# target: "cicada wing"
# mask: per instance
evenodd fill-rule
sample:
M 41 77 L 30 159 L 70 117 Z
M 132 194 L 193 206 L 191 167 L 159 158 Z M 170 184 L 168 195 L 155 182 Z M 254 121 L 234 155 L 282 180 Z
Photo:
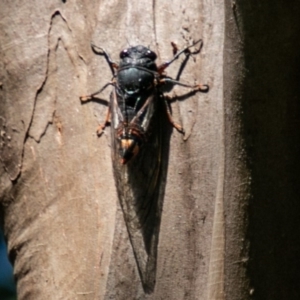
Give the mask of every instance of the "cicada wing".
M 149 291 L 153 290 L 155 283 L 156 263 L 158 239 L 161 216 L 163 195 L 164 193 L 167 162 L 167 144 L 164 140 L 164 112 L 162 96 L 157 93 L 149 104 L 148 112 L 154 111 L 148 114 L 148 119 L 143 121 L 147 126 L 147 139 L 137 155 L 125 165 L 120 164 L 120 160 L 118 154 L 118 145 L 116 131 L 120 117 L 118 114 L 119 109 L 115 106 L 112 107 L 112 119 L 113 167 L 117 190 L 125 221 L 133 249 L 144 288 Z M 117 103 L 116 99 L 116 95 L 112 95 L 111 101 L 113 105 Z M 166 157 L 165 162 L 163 165 L 163 157 Z

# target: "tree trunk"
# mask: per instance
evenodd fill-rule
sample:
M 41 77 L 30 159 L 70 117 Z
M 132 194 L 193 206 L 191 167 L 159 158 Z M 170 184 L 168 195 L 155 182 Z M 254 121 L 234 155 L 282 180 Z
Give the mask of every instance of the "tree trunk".
M 0 156 L 3 167 L 0 172 L 1 218 L 8 244 L 9 257 L 13 263 L 19 299 L 226 299 L 231 300 L 252 299 L 300 299 L 300 289 L 296 280 L 299 276 L 299 180 L 300 176 L 299 97 L 299 3 L 266 0 L 262 3 L 230 1 L 66 1 L 2 2 L 0 6 L 0 97 L 0 129 L 1 135 Z M 117 62 L 120 50 L 132 45 L 145 45 L 157 53 L 159 63 L 172 58 L 170 42 L 175 41 L 180 49 L 201 37 L 205 42 L 202 52 L 189 61 L 181 77 L 184 82 L 207 83 L 211 88 L 207 94 L 198 94 L 172 104 L 173 117 L 181 123 L 187 132 L 184 139 L 174 129 L 170 141 L 167 176 L 159 236 L 155 290 L 148 295 L 144 291 L 118 199 L 112 169 L 109 127 L 100 139 L 94 130 L 104 119 L 107 107 L 95 103 L 81 104 L 79 97 L 96 91 L 111 79 L 110 70 L 102 57 L 93 54 L 90 42 L 106 49 Z M 175 77 L 180 62 L 167 69 L 168 75 Z M 177 86 L 169 96 L 182 95 L 187 91 Z M 108 100 L 110 91 L 106 89 L 100 97 Z

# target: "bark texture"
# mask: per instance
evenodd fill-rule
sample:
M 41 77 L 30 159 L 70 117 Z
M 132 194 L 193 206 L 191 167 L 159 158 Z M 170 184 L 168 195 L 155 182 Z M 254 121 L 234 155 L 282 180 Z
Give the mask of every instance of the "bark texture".
M 221 299 L 235 300 L 248 299 L 300 299 L 300 289 L 296 280 L 299 276 L 299 189 L 300 171 L 299 160 L 300 140 L 298 129 L 300 119 L 299 100 L 299 6 L 297 2 L 270 1 L 245 3 L 241 1 L 110 1 L 54 1 L 2 1 L 0 5 L 0 155 L 2 166 L 0 173 L 1 218 L 8 244 L 9 255 L 14 267 L 19 299 Z M 90 41 L 104 48 L 117 60 L 119 52 L 129 45 L 146 45 L 157 53 L 159 63 L 172 57 L 170 42 L 174 40 L 180 48 L 201 37 L 205 43 L 200 56 L 190 60 L 180 79 L 186 82 L 208 83 L 210 88 L 209 94 L 200 94 L 172 104 L 174 119 L 181 122 L 186 131 L 185 139 L 174 130 L 170 141 L 169 162 L 159 239 L 155 291 L 148 295 L 144 293 L 117 196 L 111 162 L 109 129 L 100 139 L 95 134 L 98 123 L 103 121 L 106 107 L 95 103 L 80 105 L 79 96 L 94 92 L 112 78 L 104 59 L 91 52 Z M 175 87 L 170 96 L 185 94 L 185 89 Z M 168 69 L 169 76 L 175 76 L 178 63 Z M 108 99 L 109 90 L 102 97 Z

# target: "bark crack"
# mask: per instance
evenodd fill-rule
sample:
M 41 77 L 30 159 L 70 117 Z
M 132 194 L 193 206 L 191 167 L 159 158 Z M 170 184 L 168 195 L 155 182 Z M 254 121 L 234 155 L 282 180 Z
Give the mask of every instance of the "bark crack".
M 45 78 L 41 86 L 36 93 L 34 109 L 32 117 L 25 142 L 29 137 L 33 139 L 38 143 L 40 142 L 42 137 L 46 134 L 49 125 L 53 124 L 53 116 L 56 109 L 58 93 L 57 88 L 59 81 L 57 73 L 58 69 L 57 60 L 57 53 L 59 50 L 59 45 L 61 44 L 66 52 L 73 67 L 76 72 L 76 76 L 79 77 L 78 67 L 78 57 L 81 62 L 85 63 L 83 57 L 79 55 L 74 43 L 72 36 L 72 31 L 68 24 L 67 20 L 63 16 L 60 11 L 56 10 L 53 15 L 52 14 L 48 35 L 48 52 L 46 73 Z

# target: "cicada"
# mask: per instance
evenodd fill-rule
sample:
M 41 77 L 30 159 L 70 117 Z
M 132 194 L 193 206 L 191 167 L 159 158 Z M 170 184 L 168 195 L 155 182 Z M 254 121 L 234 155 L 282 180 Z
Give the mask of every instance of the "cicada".
M 155 284 L 157 249 L 163 199 L 166 179 L 168 155 L 168 132 L 166 124 L 166 119 L 179 133 L 184 133 L 183 127 L 173 121 L 171 114 L 169 103 L 172 100 L 164 95 L 164 91 L 169 91 L 176 85 L 191 88 L 193 93 L 198 92 L 208 92 L 208 86 L 199 84 L 195 85 L 186 84 L 179 81 L 182 71 L 190 56 L 200 52 L 203 44 L 202 40 L 198 40 L 179 52 L 177 46 L 172 42 L 174 55 L 172 59 L 159 65 L 156 64 L 157 54 L 150 49 L 141 45 L 127 48 L 120 52 L 120 63 L 115 63 L 104 49 L 91 44 L 94 53 L 103 56 L 108 64 L 112 73 L 112 79 L 98 91 L 88 96 L 80 97 L 81 101 L 91 101 L 108 86 L 114 87 L 111 93 L 105 122 L 97 128 L 98 136 L 102 134 L 106 126 L 110 123 L 111 127 L 112 155 L 115 182 L 127 229 L 137 263 L 138 269 L 144 289 L 148 293 L 153 291 Z M 165 74 L 165 69 L 182 55 L 186 55 L 174 80 Z M 199 46 L 193 51 L 189 50 L 197 45 Z

